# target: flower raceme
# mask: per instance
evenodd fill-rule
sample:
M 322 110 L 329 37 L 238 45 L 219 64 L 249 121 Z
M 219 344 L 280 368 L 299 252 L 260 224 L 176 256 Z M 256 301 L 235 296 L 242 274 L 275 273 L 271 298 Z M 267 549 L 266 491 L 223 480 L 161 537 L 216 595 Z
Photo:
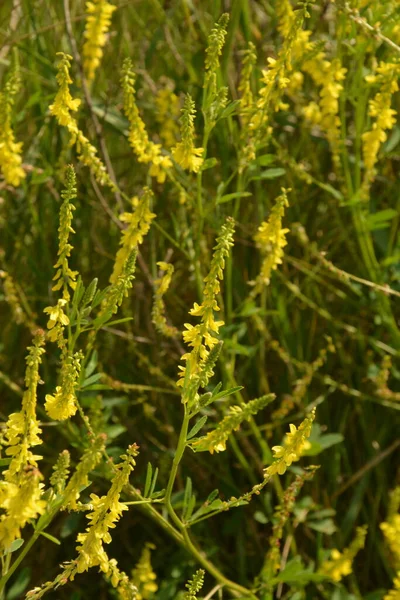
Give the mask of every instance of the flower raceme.
M 15 142 L 15 135 L 12 126 L 12 114 L 15 97 L 20 87 L 19 67 L 16 63 L 1 93 L 0 91 L 0 121 L 1 125 L 0 132 L 0 169 L 6 182 L 11 185 L 17 187 L 26 176 L 24 169 L 22 167 L 22 159 L 21 155 L 22 147 L 22 142 Z
M 342 553 L 335 549 L 332 550 L 330 559 L 322 563 L 319 572 L 336 582 L 339 582 L 344 576 L 349 575 L 352 571 L 352 565 L 355 557 L 364 546 L 365 540 L 367 533 L 367 526 L 357 527 L 355 538 L 348 547 Z
M 185 100 L 180 121 L 181 125 L 181 135 L 182 141 L 177 144 L 172 150 L 172 155 L 175 161 L 183 168 L 196 173 L 199 171 L 203 163 L 203 148 L 194 146 L 194 122 L 196 111 L 194 102 L 189 94 L 187 94 Z
M 136 103 L 135 94 L 135 74 L 133 70 L 133 65 L 131 59 L 125 59 L 122 71 L 121 83 L 123 92 L 123 103 L 124 111 L 130 125 L 128 139 L 131 146 L 137 157 L 139 162 L 144 163 L 151 163 L 149 174 L 157 179 L 158 183 L 163 183 L 166 178 L 168 170 L 172 167 L 172 160 L 167 156 L 162 154 L 161 144 L 156 144 L 149 139 L 144 122 L 141 117 Z
M 269 284 L 272 272 L 277 269 L 279 264 L 282 264 L 283 249 L 287 244 L 286 233 L 290 230 L 282 227 L 282 220 L 284 215 L 285 209 L 289 205 L 287 195 L 288 190 L 282 189 L 282 193 L 276 200 L 268 220 L 262 223 L 254 237 L 254 239 L 263 256 L 263 260 L 260 273 L 256 279 L 254 289 L 252 295 L 260 293 L 264 286 Z
M 79 128 L 78 123 L 73 113 L 77 111 L 81 103 L 80 99 L 73 99 L 69 87 L 72 82 L 70 75 L 70 70 L 72 57 L 62 52 L 56 53 L 60 58 L 58 65 L 57 81 L 59 88 L 54 101 L 49 107 L 51 115 L 55 116 L 59 124 L 67 128 L 70 138 L 70 144 L 76 146 L 80 162 L 85 166 L 89 167 L 94 177 L 100 184 L 108 187 L 115 191 L 117 189 L 115 184 L 108 175 L 106 168 L 98 156 L 95 148 Z
M 298 428 L 294 425 L 290 424 L 290 431 L 285 438 L 282 446 L 275 446 L 272 448 L 275 460 L 270 466 L 265 469 L 265 476 L 270 477 L 276 474 L 283 475 L 291 464 L 299 459 L 302 453 L 307 447 L 309 443 L 308 439 L 311 433 L 312 424 L 315 418 L 315 407 L 308 416 L 303 421 Z
M 85 41 L 83 48 L 83 64 L 84 70 L 89 81 L 94 79 L 96 70 L 100 64 L 101 59 L 103 55 L 103 49 L 107 40 L 107 33 L 110 27 L 112 15 L 117 7 L 104 0 L 93 0 L 86 3 L 86 10 L 88 14 L 84 33 Z
M 201 372 L 205 365 L 210 352 L 218 343 L 217 333 L 224 322 L 215 320 L 214 313 L 220 310 L 217 301 L 217 297 L 220 291 L 220 281 L 222 280 L 225 261 L 233 244 L 234 224 L 233 219 L 228 218 L 222 227 L 215 246 L 209 273 L 204 280 L 203 300 L 201 304 L 195 303 L 189 314 L 193 316 L 200 317 L 201 321 L 196 325 L 185 323 L 186 330 L 183 334 L 184 341 L 193 349 L 181 357 L 189 367 L 189 380 L 198 380 Z M 180 366 L 181 376 L 178 384 L 183 386 L 186 371 L 186 367 Z

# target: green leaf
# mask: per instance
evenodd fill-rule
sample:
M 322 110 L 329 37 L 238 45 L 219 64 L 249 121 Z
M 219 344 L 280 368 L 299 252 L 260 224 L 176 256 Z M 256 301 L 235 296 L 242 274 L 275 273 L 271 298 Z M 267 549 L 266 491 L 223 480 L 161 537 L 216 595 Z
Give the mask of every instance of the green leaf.
M 48 533 L 44 531 L 41 531 L 38 533 L 51 541 L 57 545 L 61 545 L 61 541 L 57 539 L 57 538 Z
M 147 467 L 145 483 L 144 492 L 144 496 L 146 499 L 149 495 L 150 486 L 152 481 L 152 466 L 150 462 L 148 462 Z
M 222 204 L 228 202 L 233 199 L 238 198 L 244 197 L 248 197 L 252 195 L 250 192 L 237 192 L 233 193 L 227 194 L 217 199 L 217 204 Z
M 302 587 L 311 582 L 319 582 L 323 581 L 327 578 L 304 567 L 300 558 L 296 557 L 295 559 L 291 560 L 287 563 L 285 569 L 273 580 L 277 582 L 287 583 Z
M 270 168 L 272 169 L 268 169 L 264 170 L 261 174 L 251 177 L 251 180 L 269 180 L 277 178 L 283 176 L 286 172 L 287 171 L 283 168 Z
M 81 388 L 84 388 L 93 384 L 100 380 L 103 376 L 103 373 L 97 373 L 93 375 L 84 380 L 83 384 L 82 382 Z
M 390 221 L 395 217 L 399 216 L 399 212 L 393 209 L 388 208 L 369 215 L 368 214 L 367 221 L 367 226 L 370 231 L 386 228 L 390 226 Z
M 24 544 L 24 540 L 22 538 L 18 538 L 14 540 L 9 547 L 5 549 L 4 554 L 10 554 L 16 551 Z
M 214 157 L 212 157 L 207 159 L 203 162 L 203 163 L 201 167 L 201 171 L 204 171 L 209 169 L 212 168 L 218 164 L 218 160 Z
M 232 116 L 237 113 L 237 110 L 240 105 L 241 101 L 239 100 L 235 100 L 227 105 L 220 115 L 219 120 Z
M 208 417 L 205 415 L 199 419 L 191 429 L 187 435 L 187 440 L 188 440 L 195 436 L 198 432 L 204 425 L 206 422 Z
M 260 156 L 256 158 L 256 163 L 261 166 L 268 166 L 273 163 L 276 159 L 276 156 L 272 154 L 265 154 Z

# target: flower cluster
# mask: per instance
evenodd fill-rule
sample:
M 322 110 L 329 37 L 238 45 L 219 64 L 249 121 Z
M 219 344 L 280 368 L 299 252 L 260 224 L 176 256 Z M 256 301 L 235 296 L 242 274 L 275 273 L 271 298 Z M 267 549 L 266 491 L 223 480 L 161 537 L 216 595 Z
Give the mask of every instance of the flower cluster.
M 186 585 L 187 590 L 183 596 L 183 600 L 197 600 L 197 596 L 198 592 L 202 589 L 204 583 L 204 579 L 205 571 L 202 569 L 197 570 L 192 579 L 187 582 Z
M 4 296 L 6 301 L 9 305 L 11 309 L 15 322 L 19 324 L 26 322 L 26 316 L 22 308 L 18 295 L 15 284 L 11 276 L 8 272 L 0 270 L 0 277 L 4 280 L 3 284 L 4 292 Z
M 86 8 L 88 15 L 84 32 L 85 42 L 83 46 L 83 64 L 84 70 L 89 81 L 93 81 L 97 69 L 100 63 L 103 53 L 103 48 L 106 44 L 107 34 L 111 24 L 112 14 L 117 7 L 104 0 L 94 0 L 86 3 Z
M 157 263 L 157 264 L 164 273 L 159 279 L 154 280 L 155 291 L 154 294 L 154 300 L 152 312 L 152 321 L 159 332 L 167 337 L 172 338 L 177 336 L 178 331 L 175 327 L 168 324 L 165 315 L 165 304 L 163 298 L 169 288 L 174 270 L 174 268 L 172 264 L 161 261 Z
M 112 273 L 110 277 L 110 282 L 115 283 L 123 271 L 127 259 L 132 251 L 136 249 L 138 245 L 142 244 L 144 236 L 148 233 L 152 221 L 156 215 L 150 211 L 150 204 L 153 199 L 153 193 L 149 188 L 145 188 L 142 198 L 139 201 L 134 212 L 125 212 L 119 219 L 128 225 L 122 232 L 120 246 L 117 253 Z
M 37 467 L 37 463 L 42 457 L 33 453 L 32 448 L 42 443 L 40 436 L 41 431 L 36 416 L 37 394 L 37 387 L 40 380 L 39 369 L 44 351 L 44 335 L 42 331 L 38 331 L 28 352 L 25 379 L 26 390 L 23 395 L 21 411 L 10 415 L 6 425 L 5 437 L 6 455 L 11 457 L 11 461 L 0 485 L 0 507 L 5 510 L 0 519 L 0 547 L 8 547 L 20 534 L 20 530 L 31 519 L 35 518 L 44 511 L 46 504 L 41 498 L 43 485 L 41 483 L 42 476 Z
M 12 126 L 12 113 L 15 97 L 20 87 L 19 67 L 16 63 L 4 87 L 4 91 L 0 92 L 0 120 L 1 124 L 0 133 L 0 169 L 7 183 L 15 187 L 19 185 L 26 176 L 24 169 L 22 167 L 22 160 L 21 156 L 22 146 L 22 142 L 16 142 L 14 132 Z
M 151 560 L 151 550 L 155 548 L 154 544 L 147 543 L 143 549 L 140 558 L 138 562 L 132 571 L 131 576 L 131 580 L 133 584 L 137 589 L 136 596 L 136 600 L 147 600 L 152 597 L 154 593 L 158 590 L 158 586 L 156 582 L 156 575 L 152 567 Z
M 208 450 L 210 453 L 224 451 L 226 448 L 226 442 L 233 431 L 237 430 L 244 421 L 248 420 L 275 399 L 275 394 L 269 394 L 253 400 L 242 406 L 234 406 L 230 407 L 229 412 L 217 426 L 217 427 L 206 435 L 193 442 L 192 446 L 195 451 L 204 451 Z
M 60 61 L 58 65 L 57 81 L 59 86 L 54 102 L 49 108 L 52 115 L 56 117 L 59 124 L 66 127 L 70 135 L 70 141 L 71 145 L 76 145 L 80 161 L 86 166 L 90 168 L 96 180 L 101 184 L 115 190 L 116 188 L 115 184 L 108 175 L 106 168 L 98 156 L 95 148 L 89 141 L 79 128 L 77 120 L 72 113 L 77 111 L 81 103 L 80 99 L 73 99 L 69 87 L 72 82 L 70 75 L 70 69 L 72 57 L 60 51 Z
M 80 460 L 64 491 L 63 508 L 67 508 L 70 510 L 76 510 L 81 491 L 89 485 L 89 475 L 99 463 L 102 457 L 105 448 L 106 434 L 99 434 L 94 439 L 90 438 L 89 443 Z
M 381 523 L 380 527 L 384 535 L 387 544 L 392 555 L 394 564 L 397 569 L 400 569 L 400 511 L 399 513 L 400 505 L 400 487 L 396 487 L 391 493 L 388 513 L 386 521 Z
M 63 310 L 67 303 L 66 299 L 59 299 L 56 306 L 50 306 L 45 308 L 43 312 L 49 315 L 49 319 L 47 323 L 47 327 L 49 330 L 47 336 L 50 340 L 54 342 L 58 341 L 60 346 L 62 345 L 63 331 L 65 326 L 69 325 L 70 321 L 68 316 L 64 312 Z
M 185 322 L 186 331 L 182 334 L 184 341 L 193 349 L 182 356 L 189 368 L 190 380 L 198 378 L 210 352 L 218 343 L 217 333 L 224 322 L 215 320 L 213 313 L 220 310 L 217 301 L 217 297 L 220 291 L 220 282 L 223 277 L 223 271 L 225 264 L 225 259 L 229 254 L 230 249 L 233 245 L 234 223 L 233 219 L 228 218 L 222 227 L 220 233 L 217 238 L 209 273 L 204 280 L 204 296 L 201 305 L 196 302 L 190 312 L 191 315 L 201 318 L 201 322 L 194 326 Z M 186 368 L 180 365 L 181 375 L 179 385 L 183 385 Z
M 351 543 L 349 547 L 345 549 L 342 553 L 335 549 L 331 551 L 331 559 L 323 562 L 318 572 L 328 577 L 338 583 L 344 576 L 349 575 L 352 571 L 352 565 L 355 557 L 364 546 L 367 530 L 367 526 L 357 527 L 355 539 Z
M 303 108 L 303 113 L 306 119 L 312 123 L 318 125 L 325 133 L 330 144 L 334 161 L 337 166 L 339 165 L 340 146 L 340 133 L 339 100 L 340 94 L 343 89 L 342 81 L 344 80 L 347 70 L 341 66 L 340 60 L 336 59 L 331 62 L 325 58 L 325 53 L 321 52 L 311 59 L 304 63 L 303 68 L 313 79 L 320 88 L 320 99 L 319 104 L 312 102 Z
M 312 424 L 315 418 L 315 409 L 311 411 L 297 429 L 295 425 L 289 424 L 290 431 L 286 436 L 284 440 L 283 446 L 275 446 L 272 448 L 275 460 L 270 466 L 265 469 L 265 477 L 270 477 L 276 474 L 283 475 L 292 463 L 300 459 L 301 454 L 307 447 L 309 443 L 308 439 L 311 433 Z
M 364 196 L 368 196 L 369 187 L 375 176 L 375 166 L 378 159 L 378 153 L 381 146 L 387 139 L 387 131 L 393 128 L 396 122 L 396 111 L 391 108 L 392 95 L 399 89 L 398 82 L 398 78 L 400 74 L 400 63 L 390 63 L 380 62 L 376 70 L 376 74 L 367 76 L 366 79 L 369 84 L 379 84 L 379 92 L 369 101 L 369 114 L 373 121 L 372 128 L 362 134 L 363 146 L 363 152 L 365 172 L 363 184 L 363 192 Z
M 180 102 L 178 96 L 173 91 L 172 85 L 167 85 L 160 90 L 159 89 L 155 98 L 156 111 L 155 118 L 160 127 L 159 133 L 167 148 L 170 148 L 176 144 L 179 132 L 179 128 L 177 121 L 180 111 Z
M 277 269 L 278 265 L 282 263 L 283 249 L 287 244 L 286 233 L 290 230 L 282 227 L 282 221 L 285 212 L 285 208 L 289 205 L 287 195 L 287 190 L 282 189 L 282 193 L 277 199 L 271 211 L 270 217 L 260 225 L 254 239 L 263 256 L 263 260 L 260 273 L 256 280 L 253 295 L 259 293 L 265 286 L 269 284 L 272 271 Z
M 73 291 L 76 287 L 76 281 L 77 271 L 73 271 L 69 268 L 68 259 L 73 248 L 69 241 L 70 233 L 74 233 L 72 226 L 73 211 L 75 210 L 75 206 L 70 201 L 76 197 L 76 179 L 75 172 L 72 166 L 68 166 L 66 174 L 66 189 L 62 191 L 61 195 L 63 199 L 60 211 L 60 222 L 58 231 L 59 235 L 59 240 L 58 259 L 54 267 L 57 271 L 52 280 L 58 282 L 52 287 L 53 291 L 57 291 L 63 288 L 63 297 L 66 301 L 70 301 L 70 294 L 68 288 L 69 286 Z
M 182 141 L 177 144 L 172 150 L 172 154 L 175 161 L 185 169 L 197 173 L 200 169 L 203 163 L 203 148 L 196 148 L 194 145 L 194 122 L 196 111 L 194 102 L 189 94 L 187 94 L 185 100 L 180 121 L 181 125 L 181 135 Z
M 206 71 L 205 78 L 206 82 L 217 70 L 219 66 L 219 58 L 222 52 L 226 37 L 229 18 L 229 14 L 224 13 L 219 20 L 214 26 L 208 38 L 208 45 L 206 50 L 205 71 Z
M 124 111 L 130 125 L 128 138 L 129 142 L 137 157 L 139 162 L 144 163 L 151 163 L 149 174 L 157 179 L 160 184 L 165 181 L 168 169 L 172 168 L 172 160 L 167 156 L 162 154 L 160 144 L 156 144 L 151 141 L 148 136 L 145 125 L 141 117 L 136 103 L 135 94 L 135 76 L 131 59 L 125 59 L 123 66 L 121 82 L 123 91 L 123 99 Z
M 54 395 L 47 394 L 45 398 L 45 408 L 48 415 L 51 419 L 62 421 L 68 419 L 76 413 L 77 409 L 77 405 L 76 390 L 80 373 L 82 353 L 69 354 L 68 351 L 64 350 L 61 362 L 61 378 L 60 385 L 56 387 Z
M 91 494 L 91 501 L 92 511 L 86 515 L 89 521 L 89 525 L 85 532 L 78 535 L 78 557 L 75 562 L 75 573 L 81 573 L 94 566 L 99 566 L 104 573 L 109 573 L 109 559 L 103 545 L 111 542 L 111 537 L 109 530 L 115 528 L 115 523 L 119 521 L 124 511 L 128 510 L 127 506 L 119 501 L 122 490 L 129 480 L 129 476 L 135 465 L 135 458 L 138 454 L 138 448 L 134 443 L 128 449 L 126 454 L 121 456 L 121 462 L 115 467 L 116 471 L 110 489 L 105 496 L 99 497 L 95 494 Z

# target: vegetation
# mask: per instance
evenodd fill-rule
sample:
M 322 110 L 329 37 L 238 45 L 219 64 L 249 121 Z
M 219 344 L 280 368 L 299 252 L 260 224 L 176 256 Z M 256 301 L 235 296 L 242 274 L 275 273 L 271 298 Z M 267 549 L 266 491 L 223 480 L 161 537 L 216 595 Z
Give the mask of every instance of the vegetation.
M 400 598 L 399 364 L 400 228 L 399 140 L 400 11 L 397 0 L 332 0 L 294 3 L 290 0 L 180 0 L 4 1 L 0 3 L 0 302 L 1 468 L 0 493 L 1 600 L 115 598 L 122 600 L 271 599 L 395 600 Z

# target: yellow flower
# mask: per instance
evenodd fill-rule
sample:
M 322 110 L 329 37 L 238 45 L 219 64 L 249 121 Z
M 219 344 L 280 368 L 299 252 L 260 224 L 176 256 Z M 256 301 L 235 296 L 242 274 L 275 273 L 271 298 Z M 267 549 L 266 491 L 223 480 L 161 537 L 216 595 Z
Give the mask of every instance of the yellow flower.
M 178 96 L 173 92 L 170 85 L 169 85 L 158 91 L 155 100 L 157 111 L 155 115 L 156 120 L 160 128 L 159 133 L 167 148 L 171 148 L 176 143 L 179 132 L 179 128 L 177 123 L 177 119 L 180 111 L 180 105 Z
M 228 218 L 222 227 L 216 243 L 209 273 L 204 280 L 204 297 L 201 305 L 194 303 L 194 308 L 190 310 L 190 314 L 201 318 L 201 322 L 197 325 L 185 324 L 186 330 L 183 334 L 184 341 L 192 347 L 191 351 L 183 355 L 182 359 L 189 364 L 190 374 L 190 380 L 199 383 L 199 375 L 205 367 L 211 351 L 215 348 L 218 343 L 217 335 L 224 321 L 216 321 L 213 313 L 220 310 L 216 299 L 220 289 L 220 281 L 222 280 L 225 261 L 233 244 L 234 220 Z M 186 368 L 181 366 L 181 378 L 177 384 L 183 386 Z M 212 369 L 207 377 L 211 376 Z
M 105 0 L 94 0 L 86 3 L 86 9 L 88 14 L 84 34 L 86 40 L 83 47 L 83 56 L 84 60 L 83 64 L 86 75 L 89 81 L 94 80 L 95 72 L 99 65 L 103 54 L 102 48 L 106 45 L 107 33 L 111 24 L 112 13 L 116 10 L 116 7 Z
M 400 571 L 398 571 L 396 576 L 393 581 L 393 589 L 388 592 L 384 597 L 383 600 L 400 600 Z
M 254 289 L 252 293 L 253 296 L 261 292 L 264 286 L 269 284 L 272 271 L 277 269 L 278 265 L 282 263 L 283 249 L 287 244 L 286 237 L 286 233 L 290 230 L 286 228 L 282 228 L 282 220 L 285 209 L 288 205 L 287 191 L 282 187 L 282 195 L 278 197 L 271 211 L 271 214 L 268 220 L 263 222 L 258 229 L 254 239 L 263 256 L 261 271 L 256 280 Z
M 14 132 L 12 126 L 12 112 L 14 104 L 14 99 L 20 87 L 19 67 L 16 63 L 4 87 L 4 91 L 0 92 L 0 168 L 6 182 L 13 186 L 18 186 L 26 176 L 25 172 L 22 167 L 22 160 L 21 156 L 22 146 L 22 142 L 16 142 Z
M 283 446 L 275 446 L 272 448 L 275 460 L 270 466 L 265 469 L 265 477 L 270 477 L 276 474 L 283 475 L 288 467 L 294 462 L 300 459 L 302 452 L 307 448 L 308 442 L 307 438 L 310 436 L 311 432 L 312 424 L 315 418 L 315 407 L 311 413 L 307 416 L 297 429 L 295 425 L 291 424 L 289 425 L 290 431 L 286 436 Z
M 126 261 L 131 253 L 139 245 L 143 243 L 144 236 L 148 233 L 152 222 L 156 215 L 150 211 L 150 203 L 154 197 L 151 189 L 146 187 L 142 197 L 136 207 L 134 198 L 131 206 L 136 209 L 130 213 L 126 212 L 119 219 L 127 224 L 127 228 L 122 231 L 121 236 L 120 247 L 117 253 L 112 274 L 110 277 L 110 283 L 116 283 L 119 276 L 122 274 Z
M 77 112 L 81 102 L 80 99 L 73 99 L 69 89 L 69 86 L 72 82 L 69 72 L 71 57 L 70 55 L 62 53 L 57 53 L 57 55 L 61 57 L 61 59 L 58 65 L 57 82 L 60 85 L 53 104 L 51 104 L 49 108 L 51 113 L 56 117 L 60 125 L 66 126 L 72 132 L 76 134 L 77 126 L 75 119 L 71 116 L 70 112 Z
M 69 324 L 69 319 L 67 315 L 63 312 L 63 308 L 68 302 L 64 299 L 59 299 L 56 306 L 51 307 L 46 307 L 43 312 L 49 315 L 49 319 L 47 325 L 48 329 L 52 329 L 58 324 L 65 326 Z
M 174 268 L 172 264 L 160 261 L 156 264 L 166 273 L 160 278 L 154 281 L 155 290 L 154 295 L 154 300 L 152 312 L 152 321 L 159 332 L 167 337 L 172 338 L 177 336 L 178 330 L 174 327 L 168 324 L 165 315 L 165 305 L 163 297 L 169 288 L 174 270 Z
M 374 120 L 371 129 L 362 135 L 363 145 L 363 152 L 365 171 L 363 185 L 363 196 L 368 198 L 369 188 L 375 176 L 375 166 L 377 162 L 379 150 L 382 144 L 386 141 L 387 137 L 386 131 L 390 130 L 394 127 L 396 120 L 396 111 L 391 108 L 392 95 L 399 89 L 397 81 L 400 73 L 400 63 L 388 63 L 380 62 L 375 75 L 371 75 L 366 77 L 367 82 L 373 84 L 379 84 L 379 92 L 369 101 L 369 114 Z
M 168 170 L 172 165 L 171 159 L 161 153 L 161 145 L 153 143 L 149 138 L 147 133 L 145 124 L 141 117 L 136 103 L 135 94 L 135 76 L 131 59 L 125 59 L 123 66 L 121 82 L 123 90 L 124 107 L 124 111 L 130 125 L 128 138 L 131 146 L 137 156 L 139 162 L 144 163 L 151 163 L 149 174 L 157 179 L 160 184 L 165 181 Z
M 328 577 L 337 583 L 344 577 L 348 575 L 352 572 L 352 565 L 355 557 L 364 546 L 367 530 L 367 526 L 357 527 L 355 538 L 347 548 L 342 553 L 335 549 L 331 551 L 330 559 L 323 562 L 318 572 Z
M 182 116 L 180 120 L 181 124 L 181 133 L 182 141 L 175 146 L 172 150 L 172 155 L 175 161 L 184 168 L 197 173 L 200 169 L 203 163 L 203 148 L 194 148 L 194 121 L 196 112 L 194 102 L 189 94 L 187 93 L 182 111 Z
M 138 562 L 132 571 L 131 581 L 137 588 L 136 600 L 147 600 L 152 597 L 154 593 L 158 590 L 158 586 L 156 582 L 156 575 L 152 568 L 151 559 L 151 550 L 156 547 L 152 544 L 147 542 L 142 552 Z

